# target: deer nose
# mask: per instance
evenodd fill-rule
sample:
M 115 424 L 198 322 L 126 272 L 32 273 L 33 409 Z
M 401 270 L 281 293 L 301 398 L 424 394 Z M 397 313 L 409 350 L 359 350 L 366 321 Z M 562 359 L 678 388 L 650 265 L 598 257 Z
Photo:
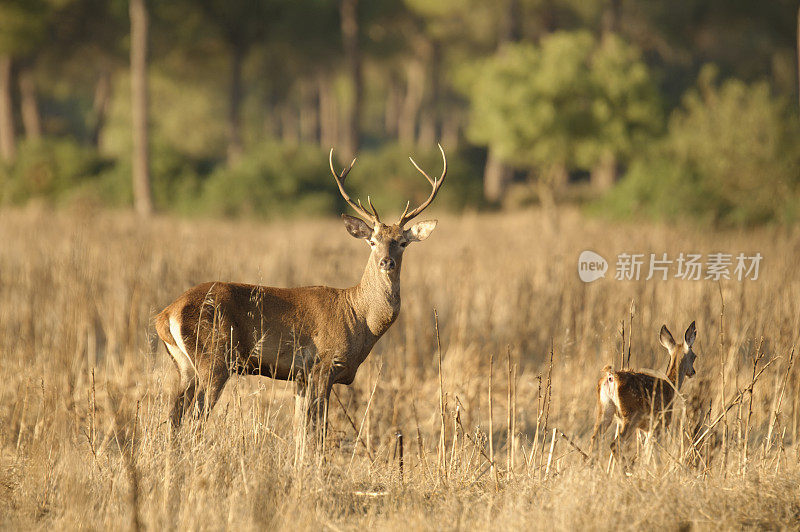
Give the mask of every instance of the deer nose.
M 379 261 L 379 266 L 381 270 L 387 272 L 391 271 L 395 268 L 396 264 L 394 260 L 390 257 L 384 257 Z

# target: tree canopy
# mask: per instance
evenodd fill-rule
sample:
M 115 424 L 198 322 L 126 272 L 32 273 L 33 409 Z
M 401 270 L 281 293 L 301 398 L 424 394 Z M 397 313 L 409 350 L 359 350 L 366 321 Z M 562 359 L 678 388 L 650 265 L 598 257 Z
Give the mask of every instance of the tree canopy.
M 479 191 L 492 153 L 518 190 L 556 174 L 567 186 L 590 174 L 595 196 L 643 182 L 653 191 L 655 175 L 672 175 L 688 183 L 701 174 L 720 199 L 706 218 L 738 224 L 786 218 L 763 195 L 795 193 L 797 130 L 796 6 L 785 0 L 759 5 L 711 0 L 633 2 L 622 0 L 504 0 L 494 3 L 465 0 L 424 1 L 288 0 L 187 1 L 145 0 L 149 15 L 148 90 L 149 163 L 156 205 L 163 209 L 182 203 L 181 211 L 208 212 L 210 182 L 238 186 L 223 174 L 251 176 L 263 149 L 283 160 L 274 165 L 297 177 L 297 212 L 330 212 L 329 203 L 303 200 L 318 193 L 293 149 L 324 158 L 330 148 L 365 156 L 377 173 L 362 185 L 366 192 L 412 177 L 387 159 L 402 154 L 435 160 L 437 142 L 441 141 L 454 165 L 464 169 L 463 180 L 451 184 L 459 206 L 482 207 Z M 0 202 L 20 202 L 35 194 L 60 202 L 90 197 L 95 201 L 123 206 L 130 201 L 131 123 L 129 49 L 131 42 L 128 0 L 3 0 L 0 11 Z M 72 171 L 61 181 L 77 186 L 41 188 L 26 183 L 37 163 L 55 177 L 61 168 L 86 168 L 81 176 Z M 267 200 L 246 210 L 270 216 Z M 708 63 L 716 68 L 716 82 L 700 72 Z M 212 212 L 234 214 L 238 210 L 228 202 Z M 672 160 L 670 170 L 655 170 L 656 160 Z M 183 200 L 157 196 L 181 192 Z M 278 190 L 282 185 L 264 183 L 264 190 Z M 618 203 L 623 214 L 637 209 Z M 59 159 L 77 156 L 80 165 Z

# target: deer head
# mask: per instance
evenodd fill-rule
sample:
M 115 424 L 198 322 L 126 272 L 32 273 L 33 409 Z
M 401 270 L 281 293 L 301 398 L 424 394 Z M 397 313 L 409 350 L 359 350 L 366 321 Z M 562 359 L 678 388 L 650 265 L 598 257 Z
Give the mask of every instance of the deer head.
M 431 193 L 426 201 L 409 212 L 410 201 L 406 206 L 398 221 L 390 225 L 384 224 L 368 196 L 369 211 L 362 204 L 360 200 L 352 201 L 344 188 L 344 180 L 355 164 L 356 159 L 338 175 L 333 166 L 333 149 L 329 157 L 330 168 L 342 196 L 345 200 L 362 218 L 342 214 L 346 229 L 353 237 L 365 240 L 371 248 L 370 261 L 381 273 L 395 279 L 399 274 L 403 253 L 410 243 L 425 240 L 432 232 L 437 224 L 437 220 L 419 221 L 405 229 L 406 224 L 421 213 L 432 203 L 443 183 L 447 170 L 447 162 L 443 148 L 439 145 L 443 160 L 443 169 L 440 178 L 432 179 L 410 156 L 409 159 L 414 166 L 428 181 L 432 187 Z
M 696 328 L 694 320 L 689 326 L 685 332 L 684 341 L 680 343 L 676 342 L 665 325 L 662 326 L 660 333 L 660 342 L 668 351 L 670 355 L 670 359 L 667 374 L 671 381 L 680 389 L 684 377 L 692 378 L 696 373 L 693 365 L 697 357 L 693 351 L 692 347 L 696 337 Z M 678 361 L 679 355 L 682 355 L 679 363 Z

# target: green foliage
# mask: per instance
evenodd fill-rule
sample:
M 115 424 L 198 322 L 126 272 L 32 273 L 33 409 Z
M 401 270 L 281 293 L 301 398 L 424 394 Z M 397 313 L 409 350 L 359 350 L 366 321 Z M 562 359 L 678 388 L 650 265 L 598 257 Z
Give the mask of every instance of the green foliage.
M 620 160 L 626 160 L 639 142 L 656 132 L 661 121 L 659 100 L 647 68 L 635 48 L 613 35 L 607 35 L 599 42 L 587 31 L 553 33 L 542 38 L 540 45 L 518 44 L 506 46 L 479 69 L 471 94 L 469 136 L 474 142 L 492 147 L 505 160 L 522 167 L 533 168 L 554 164 L 569 168 L 592 168 L 607 151 Z
M 266 218 L 346 213 L 350 210 L 340 196 L 328 166 L 328 154 L 313 145 L 293 147 L 271 142 L 267 142 L 251 149 L 235 167 L 219 166 L 205 182 L 196 204 L 198 210 L 221 216 L 253 216 Z M 363 152 L 346 180 L 347 191 L 352 198 L 361 198 L 365 205 L 368 195 L 387 220 L 401 211 L 407 201 L 421 203 L 430 193 L 430 185 L 407 160 L 411 151 L 392 143 L 380 149 Z M 480 203 L 481 185 L 479 170 L 458 153 L 448 153 L 448 172 L 447 183 L 436 200 L 436 208 L 459 209 Z M 421 153 L 413 152 L 416 162 L 433 177 L 441 174 L 441 157 L 438 150 Z M 339 172 L 348 162 L 335 158 L 334 165 Z
M 0 203 L 21 203 L 33 197 L 39 197 L 56 201 L 65 199 L 77 188 L 91 182 L 95 182 L 102 171 L 108 168 L 111 163 L 101 158 L 96 151 L 68 139 L 48 139 L 36 142 L 25 142 L 20 145 L 15 162 L 11 165 L 0 165 Z
M 399 144 L 389 144 L 379 149 L 363 152 L 347 179 L 348 192 L 352 198 L 360 198 L 365 206 L 368 195 L 384 219 L 394 221 L 392 216 L 400 214 L 408 200 L 413 207 L 427 199 L 431 191 L 431 186 L 409 161 L 410 155 L 431 178 L 438 178 L 442 170 L 442 157 L 437 147 L 427 150 L 405 147 Z M 482 195 L 481 170 L 476 161 L 469 160 L 465 152 L 452 151 L 446 152 L 448 165 L 446 181 L 431 209 L 461 210 L 468 207 L 480 205 Z M 340 160 L 335 168 L 340 169 L 345 162 Z
M 358 2 L 358 49 L 364 82 L 359 125 L 366 146 L 350 179 L 354 197 L 369 195 L 382 210 L 398 212 L 406 199 L 418 203 L 428 194 L 427 185 L 406 160 L 410 153 L 432 174 L 438 173 L 440 160 L 434 146 L 420 154 L 396 144 L 400 129 L 427 138 L 432 130 L 467 147 L 450 154 L 450 179 L 433 209 L 480 206 L 484 150 L 473 146 L 488 146 L 517 169 L 555 179 L 590 172 L 600 186 L 622 168 L 628 176 L 602 205 L 612 212 L 639 211 L 666 219 L 690 215 L 725 224 L 739 225 L 797 218 L 797 132 L 788 118 L 797 112 L 778 96 L 794 98 L 796 10 L 787 0 L 766 4 L 715 0 L 683 3 L 654 0 L 641 5 L 603 0 L 524 0 L 495 4 L 471 0 Z M 343 42 L 339 0 L 147 1 L 150 13 L 149 116 L 153 201 L 162 212 L 271 215 L 282 210 L 345 211 L 326 170 L 326 155 L 310 144 L 335 144 L 356 101 Z M 0 5 L 0 52 L 12 60 L 11 98 L 16 136 L 28 132 L 31 114 L 21 110 L 22 96 L 37 98 L 45 143 L 20 145 L 19 161 L 0 170 L 2 202 L 20 202 L 36 195 L 59 202 L 87 198 L 115 207 L 132 204 L 128 0 L 1 0 Z M 662 108 L 677 107 L 688 86 L 694 85 L 701 60 L 717 62 L 726 76 L 739 78 L 716 88 L 708 73 L 684 100 L 666 129 Z M 237 101 L 246 157 L 233 169 L 224 162 Z M 273 143 L 278 136 L 291 143 L 300 138 L 309 145 L 295 149 Z M 241 84 L 232 83 L 233 64 L 241 65 Z M 33 84 L 21 91 L 19 73 Z M 96 143 L 96 149 L 64 140 Z M 111 79 L 110 92 L 99 80 Z M 253 186 L 246 194 L 240 182 Z
M 334 212 L 338 196 L 327 163 L 327 155 L 317 147 L 303 146 L 293 147 L 270 142 L 253 147 L 234 167 L 219 166 L 209 177 L 203 186 L 197 207 L 210 214 L 233 217 L 250 216 L 269 218 L 298 215 L 317 215 Z
M 154 150 L 175 151 L 193 159 L 200 159 L 204 157 L 220 157 L 224 155 L 225 137 L 224 122 L 220 118 L 224 113 L 224 103 L 219 92 L 215 92 L 213 87 L 200 83 L 195 79 L 177 79 L 155 68 L 149 79 L 152 103 L 150 108 L 151 144 Z M 132 147 L 130 97 L 130 77 L 122 74 L 116 79 L 108 112 L 108 122 L 102 133 L 103 151 L 115 157 L 124 158 L 128 156 Z
M 767 83 L 760 82 L 749 85 L 739 80 L 729 80 L 717 86 L 715 82 L 716 71 L 709 66 L 701 72 L 697 88 L 688 92 L 680 109 L 672 115 L 665 140 L 637 158 L 622 181 L 603 202 L 610 212 L 620 214 L 633 212 L 666 219 L 689 216 L 724 225 L 744 226 L 771 221 L 790 221 L 797 218 L 796 206 L 800 189 L 800 135 L 795 120 L 787 120 L 789 113 L 787 102 L 773 96 Z
M 160 143 L 152 147 L 150 155 L 151 186 L 154 205 L 159 211 L 187 214 L 195 212 L 198 208 L 198 198 L 201 193 L 203 180 L 207 177 L 217 161 L 197 158 L 165 143 Z M 132 166 L 130 158 L 125 156 L 118 158 L 115 165 L 101 174 L 92 191 L 85 191 L 85 195 L 92 194 L 94 199 L 103 204 L 116 207 L 131 206 L 133 202 L 132 179 Z
M 151 181 L 154 204 L 159 211 L 191 215 L 201 213 L 218 216 L 270 218 L 329 214 L 348 212 L 328 168 L 328 154 L 314 145 L 291 146 L 273 142 L 268 142 L 252 147 L 233 168 L 219 160 L 196 158 L 161 142 L 151 149 Z M 124 207 L 132 204 L 131 165 L 129 158 L 103 159 L 93 148 L 62 139 L 41 142 L 21 144 L 15 165 L 0 167 L 0 204 L 21 203 L 37 196 L 59 203 L 81 201 L 113 207 Z M 430 186 L 408 161 L 409 150 L 393 144 L 378 150 L 364 151 L 347 180 L 347 189 L 351 196 L 365 199 L 369 194 L 380 209 L 388 215 L 398 213 L 408 201 L 420 203 L 430 194 Z M 448 154 L 448 181 L 437 199 L 435 208 L 459 209 L 480 204 L 481 185 L 478 161 L 468 160 L 458 151 Z M 441 174 L 441 159 L 438 150 L 413 154 L 416 161 L 433 177 Z M 344 162 L 336 162 L 340 170 Z
M 604 197 L 589 208 L 612 217 L 625 218 L 630 216 L 669 220 L 677 220 L 691 215 L 697 221 L 712 222 L 713 211 L 708 204 L 709 196 L 703 181 L 697 173 L 688 168 L 680 167 L 668 154 L 664 144 L 658 144 L 657 147 L 650 148 L 645 155 L 636 158 L 631 164 L 624 178 Z
M 29 53 L 45 37 L 46 21 L 48 10 L 48 2 L 41 0 L 4 0 L 0 5 L 0 53 Z

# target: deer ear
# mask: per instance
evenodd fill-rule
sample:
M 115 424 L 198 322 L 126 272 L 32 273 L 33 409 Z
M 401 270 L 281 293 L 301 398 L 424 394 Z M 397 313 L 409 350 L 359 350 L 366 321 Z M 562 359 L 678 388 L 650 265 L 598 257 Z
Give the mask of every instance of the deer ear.
M 425 240 L 432 232 L 436 226 L 438 222 L 437 220 L 430 220 L 426 221 L 421 221 L 416 223 L 411 227 L 405 231 L 405 237 L 410 242 Z
M 369 239 L 372 235 L 373 229 L 365 222 L 359 218 L 343 214 L 342 216 L 346 229 L 353 237 L 358 238 Z
M 673 338 L 671 334 L 667 328 L 666 325 L 662 325 L 660 333 L 660 342 L 662 346 L 671 351 L 677 345 Z
M 696 338 L 696 326 L 694 320 L 687 329 L 685 333 L 685 342 L 688 347 L 692 347 L 693 344 Z

